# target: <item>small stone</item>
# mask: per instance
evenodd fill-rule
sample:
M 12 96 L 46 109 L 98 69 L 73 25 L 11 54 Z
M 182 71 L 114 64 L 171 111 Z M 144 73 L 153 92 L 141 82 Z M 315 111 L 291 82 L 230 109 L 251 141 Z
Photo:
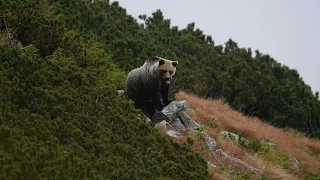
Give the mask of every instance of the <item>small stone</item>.
M 205 133 L 202 133 L 205 135 L 205 139 L 208 147 L 210 151 L 215 151 L 217 146 L 217 144 L 215 140 Z
M 173 125 L 171 125 L 167 122 L 166 121 L 166 125 L 168 132 L 170 130 L 174 131 L 174 128 L 171 126 Z
M 296 158 L 292 158 L 293 164 L 294 169 L 295 168 L 299 168 L 300 166 L 300 164 Z

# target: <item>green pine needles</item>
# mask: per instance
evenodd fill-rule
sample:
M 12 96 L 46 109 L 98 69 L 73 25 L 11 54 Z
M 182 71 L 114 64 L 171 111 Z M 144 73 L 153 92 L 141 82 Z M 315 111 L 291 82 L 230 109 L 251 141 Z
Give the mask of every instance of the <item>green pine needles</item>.
M 2 47 L 0 51 L 0 138 L 0 177 L 7 179 L 154 179 L 164 177 L 175 179 L 206 179 L 208 175 L 206 163 L 201 156 L 157 133 L 151 125 L 137 118 L 137 112 L 133 107 L 132 102 L 124 98 L 117 96 L 116 90 L 124 81 L 125 75 L 102 50 L 92 45 L 86 52 L 86 57 L 81 58 L 80 62 L 59 52 L 54 56 L 41 57 L 35 47 L 31 45 L 21 49 L 17 49 L 14 54 L 10 46 Z M 95 56 L 102 57 L 100 61 Z

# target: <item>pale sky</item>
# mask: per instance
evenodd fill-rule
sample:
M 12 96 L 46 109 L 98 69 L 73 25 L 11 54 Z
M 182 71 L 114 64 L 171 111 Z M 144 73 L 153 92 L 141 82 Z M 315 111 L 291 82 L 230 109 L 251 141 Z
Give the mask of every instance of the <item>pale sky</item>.
M 158 9 L 162 11 L 165 19 L 171 19 L 171 26 L 177 26 L 181 29 L 186 27 L 188 23 L 195 22 L 196 28 L 200 29 L 207 35 L 211 35 L 216 44 L 224 44 L 230 38 L 237 42 L 239 47 L 250 47 L 254 50 L 258 49 L 261 53 L 268 54 L 280 63 L 288 66 L 292 69 L 297 69 L 300 75 L 313 91 L 320 91 L 320 63 L 319 59 L 320 47 L 320 0 L 196 0 L 198 1 L 185 0 L 118 0 L 120 6 L 126 9 L 128 13 L 137 19 L 138 15 L 145 14 L 149 16 Z

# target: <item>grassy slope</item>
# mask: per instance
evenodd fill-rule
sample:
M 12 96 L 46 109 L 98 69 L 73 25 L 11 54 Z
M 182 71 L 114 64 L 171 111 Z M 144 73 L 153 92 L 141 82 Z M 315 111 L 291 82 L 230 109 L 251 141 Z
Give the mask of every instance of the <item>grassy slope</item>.
M 247 162 L 249 164 L 261 170 L 261 173 L 254 175 L 239 167 L 234 166 L 228 162 L 221 160 L 225 168 L 219 171 L 211 172 L 211 178 L 216 179 L 222 179 L 225 177 L 239 179 L 253 179 L 270 177 L 274 178 L 289 179 L 302 179 L 307 177 L 310 173 L 315 174 L 320 166 L 320 141 L 308 138 L 301 134 L 291 130 L 276 128 L 254 117 L 247 117 L 240 113 L 230 108 L 229 106 L 218 100 L 204 100 L 193 95 L 189 95 L 183 92 L 176 93 L 176 100 L 186 100 L 189 106 L 192 110 L 187 112 L 192 118 L 202 125 L 204 131 L 216 140 L 219 147 L 228 153 Z M 253 143 L 248 146 L 242 146 L 231 140 L 222 138 L 219 133 L 223 130 L 240 134 L 251 142 L 262 139 L 268 139 L 274 142 L 279 146 L 276 149 L 259 147 L 255 149 Z M 195 141 L 188 144 L 196 151 L 201 152 L 216 165 L 219 165 L 200 141 L 195 134 L 187 136 Z M 301 166 L 299 169 L 294 169 L 292 163 L 293 156 L 300 162 Z M 179 141 L 187 143 L 187 137 Z

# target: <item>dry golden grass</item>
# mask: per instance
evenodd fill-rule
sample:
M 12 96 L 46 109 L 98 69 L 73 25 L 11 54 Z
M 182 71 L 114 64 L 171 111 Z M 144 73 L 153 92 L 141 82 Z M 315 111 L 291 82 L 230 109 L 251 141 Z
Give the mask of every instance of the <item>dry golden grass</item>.
M 262 172 L 251 176 L 251 179 L 256 179 L 260 176 L 264 176 L 283 179 L 297 180 L 301 178 L 297 177 L 290 174 L 284 170 L 282 170 L 273 165 L 262 160 L 262 159 L 251 153 L 249 153 L 242 149 L 237 147 L 233 141 L 229 140 L 220 140 L 220 137 L 214 129 L 208 129 L 204 131 L 216 140 L 218 144 L 221 149 L 229 154 L 246 162 L 252 166 L 260 170 Z M 198 140 L 195 133 L 188 133 L 190 134 L 185 134 L 183 138 L 179 139 L 172 139 L 182 143 L 186 143 L 188 138 L 194 139 L 194 144 L 190 148 L 196 152 L 200 153 L 209 161 L 214 164 L 221 169 L 220 162 L 226 168 L 234 172 L 243 172 L 241 173 L 249 172 L 248 169 L 230 162 L 226 159 L 215 155 L 218 160 L 217 162 L 216 160 L 206 146 Z M 214 180 L 219 179 L 229 179 L 224 175 L 219 172 L 220 171 L 213 170 L 209 167 L 209 178 Z
M 227 178 L 221 174 L 217 173 L 218 172 L 209 171 L 209 178 L 213 180 L 226 180 L 229 178 Z
M 258 118 L 245 116 L 241 113 L 231 109 L 229 106 L 218 100 L 204 100 L 193 95 L 189 95 L 183 92 L 176 93 L 176 100 L 186 100 L 189 106 L 193 108 L 193 111 L 187 111 L 188 114 L 199 123 L 204 125 L 210 123 L 214 120 L 219 127 L 226 130 L 235 131 L 242 134 L 249 139 L 268 139 L 276 142 L 280 151 L 285 151 L 290 155 L 302 161 L 303 167 L 295 172 L 288 172 L 279 168 L 275 165 L 266 162 L 257 156 L 242 149 L 236 146 L 233 141 L 220 140 L 220 137 L 216 130 L 212 128 L 205 130 L 207 134 L 214 138 L 222 149 L 228 153 L 243 160 L 249 164 L 261 170 L 263 175 L 264 174 L 275 177 L 281 177 L 281 179 L 298 179 L 302 178 L 304 173 L 303 171 L 312 172 L 318 167 L 320 167 L 320 156 L 311 152 L 314 151 L 320 152 L 320 141 L 318 140 L 308 138 L 302 135 L 298 136 L 294 133 L 290 131 L 273 127 L 266 123 L 259 120 Z

